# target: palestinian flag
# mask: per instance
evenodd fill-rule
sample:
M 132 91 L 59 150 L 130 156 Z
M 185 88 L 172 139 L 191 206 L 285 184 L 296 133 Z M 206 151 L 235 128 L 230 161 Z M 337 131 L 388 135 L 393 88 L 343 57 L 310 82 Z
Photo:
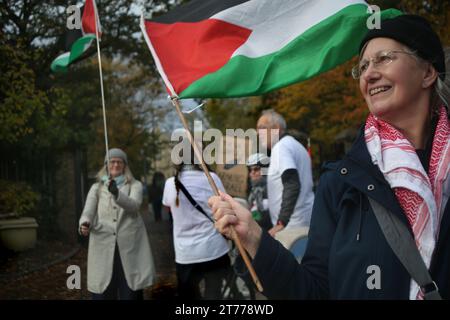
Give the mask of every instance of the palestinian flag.
M 66 71 L 69 65 L 85 56 L 92 43 L 96 38 L 96 21 L 99 28 L 98 33 L 101 37 L 101 27 L 98 18 L 97 8 L 94 0 L 86 0 L 84 6 L 80 8 L 81 12 L 81 30 L 79 29 L 67 30 L 65 37 L 65 52 L 57 57 L 51 64 L 51 70 L 55 72 L 62 71 Z
M 141 28 L 159 71 L 170 94 L 177 95 L 181 98 L 218 98 L 257 95 L 304 80 L 326 71 L 348 60 L 357 53 L 360 41 L 367 31 L 366 21 L 370 15 L 367 2 L 358 0 L 193 0 L 164 15 L 151 20 L 141 19 Z M 395 10 L 389 10 L 382 13 L 383 18 L 401 14 Z

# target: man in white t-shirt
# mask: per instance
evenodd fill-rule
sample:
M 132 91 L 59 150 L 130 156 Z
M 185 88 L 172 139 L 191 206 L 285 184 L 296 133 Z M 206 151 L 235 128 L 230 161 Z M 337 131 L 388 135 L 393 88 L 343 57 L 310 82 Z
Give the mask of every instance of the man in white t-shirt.
M 283 117 L 279 114 L 272 110 L 265 110 L 262 114 L 257 123 L 258 135 L 263 146 L 270 150 L 271 159 L 267 177 L 269 209 L 273 226 L 269 231 L 272 236 L 284 229 L 303 227 L 309 227 L 312 208 L 314 199 L 311 160 L 306 150 L 301 143 L 292 137 L 286 134 L 286 123 Z

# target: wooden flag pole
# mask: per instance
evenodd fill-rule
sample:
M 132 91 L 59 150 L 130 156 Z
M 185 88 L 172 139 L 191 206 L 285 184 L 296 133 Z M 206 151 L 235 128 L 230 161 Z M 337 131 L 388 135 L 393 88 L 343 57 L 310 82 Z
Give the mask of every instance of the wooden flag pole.
M 187 133 L 188 138 L 193 148 L 195 155 L 200 162 L 201 167 L 207 177 L 208 181 L 212 188 L 216 196 L 219 196 L 219 190 L 216 185 L 205 163 L 202 155 L 195 141 L 192 136 L 183 113 L 182 114 L 181 110 L 178 97 L 170 97 L 171 100 L 176 109 L 178 115 Z M 263 288 L 258 277 L 242 244 L 239 237 L 236 232 L 233 226 L 230 226 L 232 239 L 235 243 L 245 263 L 256 286 L 259 291 L 262 292 Z
M 98 23 L 99 19 L 95 3 L 94 1 L 94 8 L 95 12 L 94 19 L 95 23 L 96 39 L 98 56 L 99 68 L 100 81 L 101 93 L 102 106 L 103 116 L 104 129 L 105 143 L 107 162 L 107 170 L 109 176 L 109 163 L 110 161 L 109 152 L 108 137 L 107 132 L 106 113 L 105 102 L 104 93 L 103 80 L 102 71 L 101 54 L 99 40 Z

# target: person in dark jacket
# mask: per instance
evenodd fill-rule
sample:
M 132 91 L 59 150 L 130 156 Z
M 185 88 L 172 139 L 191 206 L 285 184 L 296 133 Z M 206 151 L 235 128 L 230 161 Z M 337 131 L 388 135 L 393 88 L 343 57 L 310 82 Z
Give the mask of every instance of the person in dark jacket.
M 422 299 L 429 288 L 420 288 L 391 249 L 376 218 L 369 199 L 377 201 L 408 228 L 442 298 L 450 300 L 450 207 L 448 199 L 450 194 L 450 129 L 448 113 L 449 97 L 449 75 L 444 66 L 449 64 L 439 39 L 425 19 L 412 15 L 403 15 L 381 22 L 381 29 L 370 30 L 361 43 L 359 64 L 351 71 L 359 81 L 361 92 L 367 103 L 370 113 L 351 150 L 342 161 L 325 165 L 314 203 L 307 250 L 300 266 L 291 254 L 250 219 L 250 213 L 225 194 L 210 198 L 209 203 L 214 213 L 218 230 L 229 237 L 233 225 L 245 248 L 253 258 L 253 265 L 267 297 L 278 299 Z
M 163 173 L 158 171 L 156 173 L 155 171 L 152 181 L 152 185 L 150 186 L 148 194 L 149 198 L 149 203 L 151 201 L 153 210 L 155 221 L 160 221 L 161 219 L 162 199 L 164 188 L 165 181 L 165 177 Z

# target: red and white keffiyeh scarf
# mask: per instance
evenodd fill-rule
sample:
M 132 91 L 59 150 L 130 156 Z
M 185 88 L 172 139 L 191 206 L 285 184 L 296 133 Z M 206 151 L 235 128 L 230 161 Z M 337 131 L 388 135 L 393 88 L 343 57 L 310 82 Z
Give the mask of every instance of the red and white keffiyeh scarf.
M 399 203 L 407 217 L 413 231 L 418 249 L 428 269 L 438 236 L 439 228 L 442 215 L 449 197 L 450 189 L 450 181 L 448 177 L 450 172 L 450 127 L 445 107 L 441 107 L 432 147 L 428 175 L 425 171 L 413 146 L 398 129 L 370 114 L 365 124 L 365 138 L 367 147 L 373 163 L 378 167 L 393 190 Z M 411 280 L 410 300 L 423 298 L 419 291 L 419 287 L 415 281 Z

